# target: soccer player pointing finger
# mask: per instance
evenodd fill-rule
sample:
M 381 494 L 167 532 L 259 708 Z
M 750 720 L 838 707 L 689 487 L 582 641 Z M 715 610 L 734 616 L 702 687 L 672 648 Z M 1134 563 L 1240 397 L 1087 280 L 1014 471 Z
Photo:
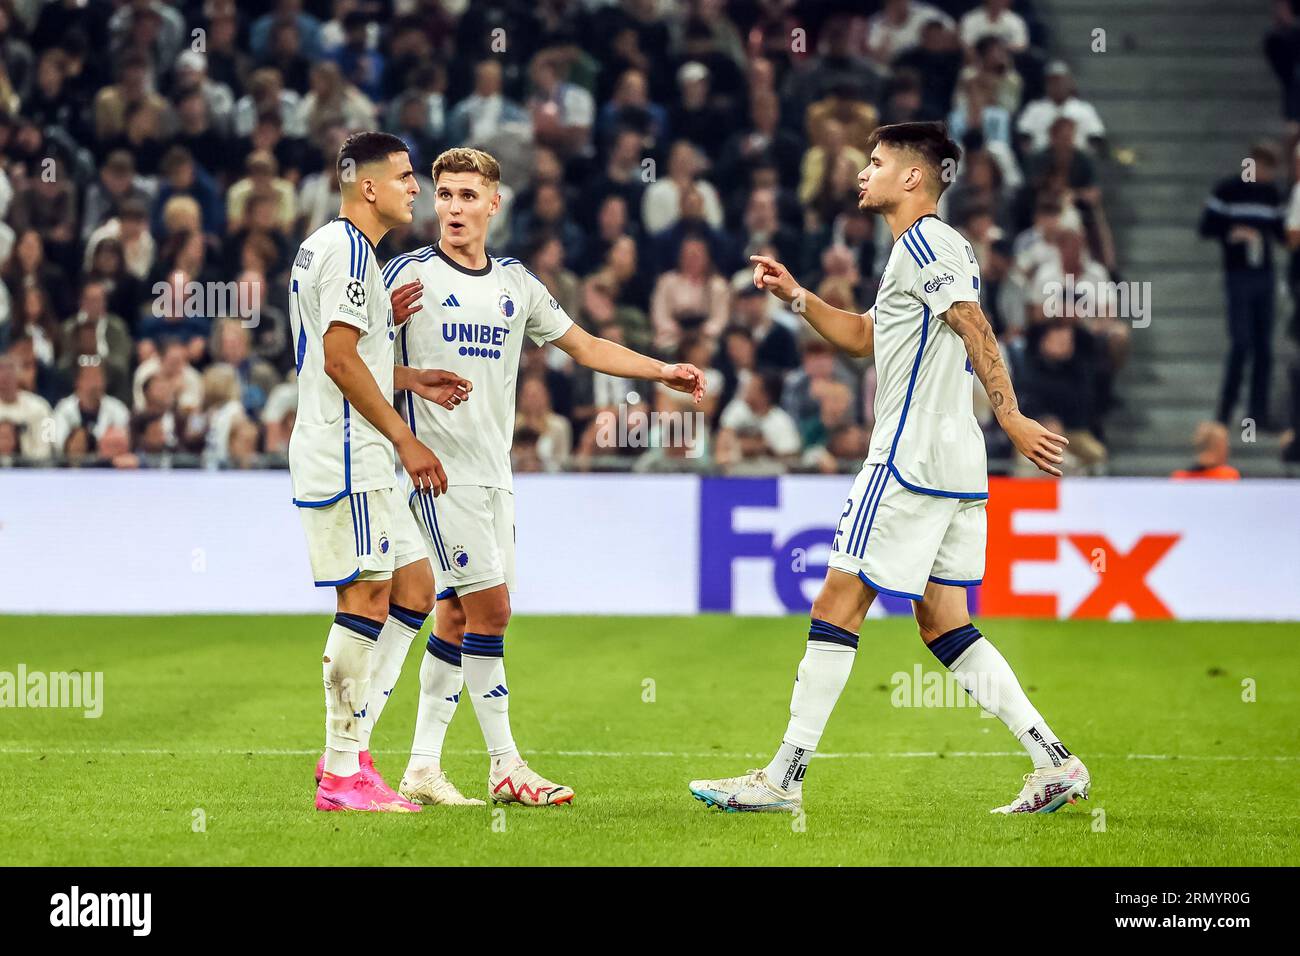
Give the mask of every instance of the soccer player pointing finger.
M 979 305 L 979 268 L 970 244 L 937 216 L 937 203 L 960 153 L 941 124 L 909 123 L 879 127 L 869 138 L 870 164 L 859 173 L 859 207 L 882 215 L 895 238 L 873 308 L 863 315 L 841 310 L 801 288 L 785 266 L 768 256 L 752 256 L 754 284 L 793 306 L 819 335 L 851 356 L 874 356 L 877 378 L 874 428 L 868 455 L 837 524 L 825 583 L 814 603 L 806 648 L 791 700 L 789 724 L 777 753 L 766 767 L 739 777 L 691 782 L 690 790 L 708 805 L 748 811 L 798 810 L 806 769 L 851 670 L 865 616 L 878 593 L 911 599 L 922 641 L 985 709 L 999 717 L 1025 748 L 1035 767 L 1016 799 L 993 812 L 1050 812 L 1087 794 L 1091 779 L 1085 765 L 1065 748 L 1028 699 L 1006 660 L 970 621 L 965 588 L 981 584 L 984 567 L 987 478 L 984 438 L 971 408 L 974 378 L 987 390 L 999 423 L 1017 449 L 1048 474 L 1058 475 L 1065 440 L 1022 414 L 993 333 Z

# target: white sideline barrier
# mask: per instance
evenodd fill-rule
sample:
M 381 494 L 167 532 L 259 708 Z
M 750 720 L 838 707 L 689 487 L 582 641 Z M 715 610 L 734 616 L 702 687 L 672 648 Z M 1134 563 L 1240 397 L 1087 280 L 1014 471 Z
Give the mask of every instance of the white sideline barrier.
M 285 473 L 46 471 L 0 471 L 0 613 L 124 614 L 329 612 L 334 592 L 312 588 L 302 532 Z M 1300 620 L 1300 482 L 1203 483 L 1132 479 L 1073 479 L 1058 483 L 995 481 L 990 506 L 989 564 L 983 587 L 972 593 L 972 605 L 985 614 L 1055 617 Z M 514 607 L 518 613 L 689 614 L 705 611 L 763 614 L 806 612 L 825 567 L 829 540 L 850 484 L 847 476 L 701 480 L 690 476 L 525 475 L 517 478 L 518 578 Z M 872 614 L 907 612 L 906 602 L 882 600 Z

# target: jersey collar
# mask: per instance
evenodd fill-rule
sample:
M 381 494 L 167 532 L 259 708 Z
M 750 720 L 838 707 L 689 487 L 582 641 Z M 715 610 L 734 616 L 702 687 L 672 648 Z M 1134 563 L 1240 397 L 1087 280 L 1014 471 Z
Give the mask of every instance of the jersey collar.
M 470 276 L 486 276 L 492 271 L 492 260 L 490 255 L 485 266 L 480 269 L 471 269 L 457 262 L 443 252 L 440 247 L 439 241 L 435 241 L 432 247 L 437 255 L 448 265 L 457 271 Z
M 343 216 L 336 216 L 333 221 L 339 221 L 347 224 L 357 231 L 367 243 L 373 251 L 377 251 L 375 246 L 361 229 L 347 217 Z
M 899 234 L 899 240 L 895 241 L 901 241 L 902 237 L 921 221 L 927 218 L 941 218 L 935 213 L 927 213 L 919 217 L 910 225 Z

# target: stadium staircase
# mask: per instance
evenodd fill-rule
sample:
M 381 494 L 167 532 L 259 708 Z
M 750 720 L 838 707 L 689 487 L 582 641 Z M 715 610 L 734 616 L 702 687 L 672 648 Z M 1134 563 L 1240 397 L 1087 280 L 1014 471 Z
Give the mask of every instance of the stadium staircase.
M 1251 141 L 1264 136 L 1281 141 L 1280 91 L 1261 49 L 1271 22 L 1269 3 L 1214 0 L 1046 0 L 1040 9 L 1056 52 L 1074 70 L 1082 96 L 1094 103 L 1107 127 L 1113 158 L 1100 169 L 1105 206 L 1114 232 L 1122 279 L 1151 283 L 1151 326 L 1133 331 L 1131 361 L 1120 377 L 1116 391 L 1125 403 L 1108 418 L 1107 442 L 1112 452 L 1112 474 L 1163 475 L 1191 461 L 1190 437 L 1197 422 L 1214 415 L 1227 345 L 1220 250 L 1216 241 L 1199 239 L 1196 229 L 1204 200 L 1215 181 L 1239 169 Z M 1258 435 L 1254 444 L 1243 443 L 1240 428 L 1233 432 L 1232 462 L 1248 477 L 1282 476 L 1277 435 Z M 1279 293 L 1273 410 L 1276 417 L 1284 413 L 1285 368 L 1294 352 L 1283 340 L 1291 308 L 1288 298 Z M 1099 27 L 1106 30 L 1106 53 L 1090 53 L 1092 32 Z M 1285 274 L 1284 253 L 1277 254 L 1279 282 Z

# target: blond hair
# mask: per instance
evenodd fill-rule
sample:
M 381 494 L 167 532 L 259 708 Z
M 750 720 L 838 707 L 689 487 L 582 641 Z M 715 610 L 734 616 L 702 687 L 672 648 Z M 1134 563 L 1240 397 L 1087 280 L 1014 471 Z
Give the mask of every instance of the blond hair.
M 477 173 L 489 184 L 496 184 L 500 182 L 500 166 L 495 157 L 485 151 L 468 147 L 457 147 L 443 151 L 434 161 L 432 167 L 432 177 L 435 184 L 442 173 Z

